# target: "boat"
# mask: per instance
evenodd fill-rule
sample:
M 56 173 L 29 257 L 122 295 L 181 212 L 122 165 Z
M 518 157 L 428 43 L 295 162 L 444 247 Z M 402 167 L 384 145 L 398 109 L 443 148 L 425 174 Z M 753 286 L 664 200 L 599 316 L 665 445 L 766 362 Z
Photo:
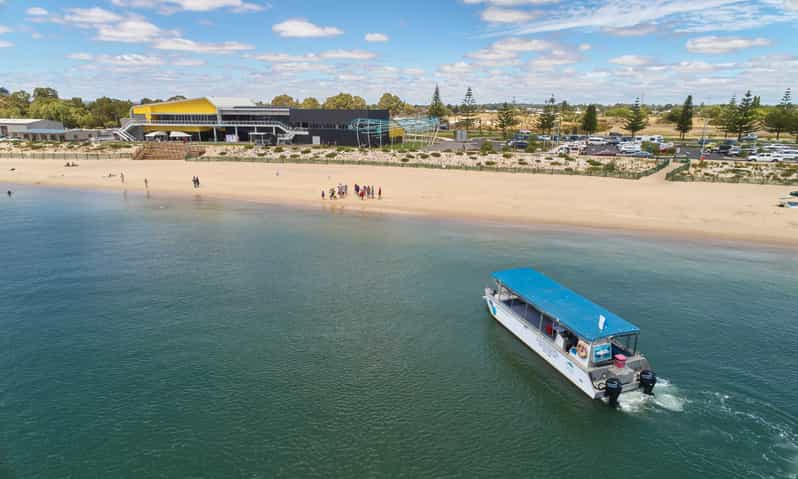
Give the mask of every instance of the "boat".
M 640 391 L 651 396 L 658 379 L 646 358 L 637 348 L 640 328 L 531 268 L 520 268 L 493 272 L 492 277 L 496 286 L 485 288 L 484 298 L 490 315 L 561 374 L 592 399 L 605 399 L 611 406 L 617 406 L 621 395 L 634 391 Z
M 779 206 L 786 208 L 792 208 L 790 209 L 798 208 L 798 200 L 793 197 L 785 197 L 780 200 L 780 202 Z

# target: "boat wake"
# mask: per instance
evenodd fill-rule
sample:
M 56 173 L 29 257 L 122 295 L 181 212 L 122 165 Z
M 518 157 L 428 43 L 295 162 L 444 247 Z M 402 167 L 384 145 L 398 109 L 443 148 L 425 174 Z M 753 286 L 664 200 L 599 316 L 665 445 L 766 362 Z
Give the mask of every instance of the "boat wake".
M 623 412 L 635 414 L 643 412 L 647 410 L 666 410 L 674 412 L 683 412 L 685 405 L 688 401 L 680 395 L 679 390 L 669 380 L 662 378 L 658 378 L 657 384 L 654 390 L 654 396 L 647 395 L 640 391 L 634 391 L 621 395 L 619 399 L 619 410 Z

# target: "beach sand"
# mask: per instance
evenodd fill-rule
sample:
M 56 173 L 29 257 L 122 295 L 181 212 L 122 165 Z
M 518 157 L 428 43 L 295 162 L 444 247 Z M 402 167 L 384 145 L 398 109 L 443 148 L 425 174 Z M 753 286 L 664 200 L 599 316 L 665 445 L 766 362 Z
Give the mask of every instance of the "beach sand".
M 144 179 L 148 179 L 150 193 L 155 196 L 193 195 L 338 209 L 343 211 L 417 214 L 437 217 L 491 221 L 500 223 L 574 226 L 659 234 L 677 237 L 743 241 L 798 247 L 798 210 L 778 208 L 778 200 L 790 191 L 790 187 L 737 184 L 691 183 L 665 182 L 663 172 L 638 181 L 595 177 L 438 170 L 416 168 L 212 162 L 97 160 L 79 162 L 80 167 L 66 168 L 63 161 L 35 160 L 0 160 L 0 184 L 24 195 L 24 185 L 32 185 L 145 192 Z M 361 200 L 353 195 L 354 183 L 373 185 L 383 189 L 383 200 Z M 321 192 L 340 183 L 350 184 L 350 196 L 343 200 L 321 200 Z M 201 179 L 201 188 L 193 189 L 191 178 L 196 175 Z M 123 185 L 118 174 L 123 172 L 126 177 Z

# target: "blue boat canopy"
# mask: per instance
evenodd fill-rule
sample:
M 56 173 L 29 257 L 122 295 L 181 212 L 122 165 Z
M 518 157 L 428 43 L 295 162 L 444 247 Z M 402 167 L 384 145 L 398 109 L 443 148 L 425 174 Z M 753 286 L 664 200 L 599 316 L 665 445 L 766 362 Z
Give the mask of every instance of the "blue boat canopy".
M 529 304 L 560 322 L 564 326 L 580 337 L 591 342 L 599 339 L 626 334 L 639 333 L 638 327 L 606 309 L 592 302 L 575 292 L 561 285 L 544 275 L 530 268 L 520 268 L 501 271 L 493 273 L 492 277 L 516 294 Z M 604 329 L 599 329 L 599 316 L 605 316 Z

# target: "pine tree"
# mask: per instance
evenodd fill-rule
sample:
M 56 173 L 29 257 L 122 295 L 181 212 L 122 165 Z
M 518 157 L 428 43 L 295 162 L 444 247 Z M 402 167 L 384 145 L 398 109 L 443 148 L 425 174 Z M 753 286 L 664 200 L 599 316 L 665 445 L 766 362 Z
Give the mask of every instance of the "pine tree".
M 498 114 L 498 118 L 497 125 L 502 131 L 503 138 L 508 138 L 508 130 L 509 130 L 520 122 L 516 117 L 515 108 L 506 102 L 504 102 Z
M 430 105 L 428 114 L 431 117 L 441 118 L 447 115 L 446 108 L 441 99 L 438 85 L 436 85 Z
M 693 111 L 692 95 L 688 95 L 679 113 L 679 116 L 676 123 L 676 128 L 680 133 L 681 140 L 684 140 L 685 136 L 692 128 L 694 109 Z
M 736 95 L 733 95 L 721 113 L 719 121 L 719 126 L 724 132 L 724 138 L 727 138 L 728 134 L 736 131 L 738 109 L 736 99 Z
M 598 122 L 596 106 L 591 104 L 587 108 L 585 113 L 583 116 L 581 124 L 581 128 L 586 134 L 590 135 L 598 130 Z
M 791 101 L 791 92 L 790 88 L 787 88 L 779 104 L 774 108 L 768 112 L 763 121 L 765 127 L 770 131 L 776 133 L 776 139 L 778 140 L 782 132 L 789 131 L 794 113 L 794 108 Z
M 476 105 L 471 87 L 469 86 L 460 109 L 461 114 L 463 118 L 462 122 L 467 132 L 473 125 L 475 120 Z
M 556 111 L 557 109 L 554 95 L 544 104 L 543 112 L 539 117 L 537 121 L 537 128 L 543 133 L 550 135 L 556 123 L 557 115 Z
M 742 137 L 742 136 L 755 130 L 757 122 L 756 116 L 756 112 L 754 104 L 754 98 L 749 90 L 746 92 L 737 109 L 737 115 L 734 132 L 736 133 L 739 141 Z
M 639 98 L 636 98 L 635 102 L 632 107 L 624 125 L 624 129 L 630 132 L 631 136 L 635 136 L 636 133 L 644 129 L 647 124 L 646 114 L 641 107 Z

